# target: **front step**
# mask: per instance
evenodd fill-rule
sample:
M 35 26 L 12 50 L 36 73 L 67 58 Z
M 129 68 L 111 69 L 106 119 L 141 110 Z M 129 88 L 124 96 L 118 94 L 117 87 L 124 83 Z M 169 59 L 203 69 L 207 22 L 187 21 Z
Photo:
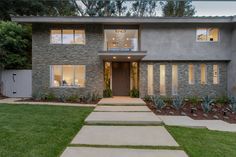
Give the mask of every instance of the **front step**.
M 156 116 L 156 115 L 151 112 L 93 112 L 86 118 L 85 123 L 88 124 L 103 124 L 124 125 L 157 125 L 162 124 L 162 120 Z

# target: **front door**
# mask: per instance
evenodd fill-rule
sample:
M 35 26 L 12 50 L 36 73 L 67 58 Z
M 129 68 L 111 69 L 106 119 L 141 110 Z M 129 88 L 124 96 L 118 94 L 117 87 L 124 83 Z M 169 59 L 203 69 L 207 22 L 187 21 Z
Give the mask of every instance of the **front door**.
M 128 62 L 112 62 L 112 91 L 114 96 L 129 96 L 130 88 L 130 63 Z

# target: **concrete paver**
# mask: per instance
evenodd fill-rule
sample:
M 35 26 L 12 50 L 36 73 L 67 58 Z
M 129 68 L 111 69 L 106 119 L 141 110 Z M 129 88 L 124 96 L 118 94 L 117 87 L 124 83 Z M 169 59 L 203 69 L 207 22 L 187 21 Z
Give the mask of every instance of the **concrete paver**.
M 145 105 L 145 102 L 140 98 L 134 98 L 128 97 L 116 96 L 118 97 L 107 98 L 103 98 L 97 103 L 100 105 Z
M 132 146 L 179 146 L 175 140 L 173 138 L 163 126 L 87 126 L 85 125 L 79 132 L 72 141 L 71 144 L 77 144 L 98 145 L 105 145 Z
M 130 149 L 110 148 L 102 148 L 82 147 L 67 147 L 61 157 L 188 157 L 186 153 L 184 151 L 180 150 L 155 150 L 137 149 Z
M 110 112 L 151 112 L 151 110 L 146 106 L 97 106 L 94 111 Z
M 162 123 L 162 120 L 155 115 L 154 113 L 150 112 L 93 112 L 85 119 L 86 124 L 138 124 L 153 125 L 157 125 Z

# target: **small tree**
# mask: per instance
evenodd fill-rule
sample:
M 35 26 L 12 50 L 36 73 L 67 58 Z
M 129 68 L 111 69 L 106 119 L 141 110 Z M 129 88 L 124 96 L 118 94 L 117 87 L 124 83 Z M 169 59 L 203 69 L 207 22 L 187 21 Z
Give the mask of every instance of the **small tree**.
M 13 22 L 0 22 L 0 65 L 2 68 L 9 69 L 14 69 L 29 68 L 31 65 L 31 31 L 30 27 L 17 24 Z

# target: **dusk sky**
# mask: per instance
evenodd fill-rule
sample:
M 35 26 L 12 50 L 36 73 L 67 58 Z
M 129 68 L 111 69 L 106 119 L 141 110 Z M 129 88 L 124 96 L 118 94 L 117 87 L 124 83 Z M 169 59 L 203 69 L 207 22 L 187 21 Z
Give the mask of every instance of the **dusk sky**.
M 228 1 L 210 1 L 206 2 L 202 1 L 198 2 L 197 1 L 193 1 L 193 5 L 194 5 L 197 11 L 196 15 L 194 16 L 227 16 L 236 15 L 236 1 L 232 2 Z

